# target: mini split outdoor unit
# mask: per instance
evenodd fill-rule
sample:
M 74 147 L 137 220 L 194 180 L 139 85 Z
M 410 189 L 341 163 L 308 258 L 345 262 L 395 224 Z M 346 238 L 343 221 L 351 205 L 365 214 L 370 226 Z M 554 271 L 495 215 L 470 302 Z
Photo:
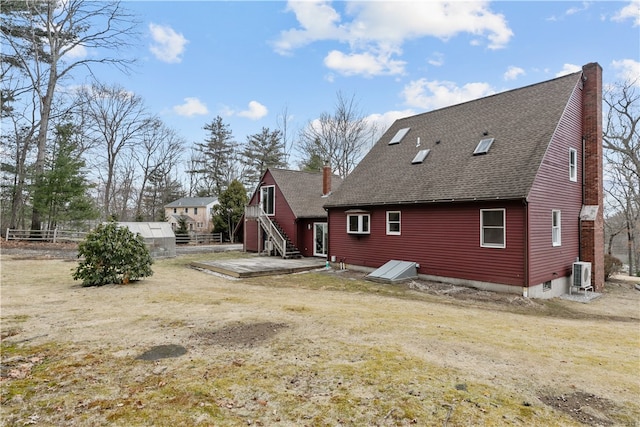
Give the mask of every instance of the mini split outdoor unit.
M 587 288 L 591 287 L 591 262 L 573 262 L 573 280 L 572 284 L 574 287 Z

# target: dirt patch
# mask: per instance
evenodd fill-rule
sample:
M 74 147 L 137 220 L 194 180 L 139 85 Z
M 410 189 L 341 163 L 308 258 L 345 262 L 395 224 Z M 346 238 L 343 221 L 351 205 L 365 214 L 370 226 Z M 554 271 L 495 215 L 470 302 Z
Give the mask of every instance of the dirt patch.
M 259 345 L 279 333 L 281 329 L 289 327 L 283 323 L 261 322 L 256 323 L 237 323 L 223 327 L 219 329 L 211 331 L 203 331 L 195 334 L 191 337 L 206 345 L 217 345 L 229 348 L 251 348 Z
M 66 259 L 77 259 L 78 249 L 78 244 L 74 242 L 61 242 L 57 243 L 49 242 L 11 240 L 0 239 L 0 252 L 4 255 L 15 255 L 12 259 L 19 260 L 27 260 Z
M 155 346 L 136 357 L 137 360 L 154 361 L 167 358 L 173 358 L 178 357 L 183 355 L 187 352 L 186 348 L 180 345 L 172 344 L 163 345 Z
M 539 396 L 540 400 L 547 405 L 563 412 L 580 422 L 592 426 L 609 426 L 615 424 L 608 418 L 607 413 L 616 412 L 617 408 L 615 404 L 609 400 L 584 392 L 578 391 L 571 394 L 555 395 L 545 395 Z

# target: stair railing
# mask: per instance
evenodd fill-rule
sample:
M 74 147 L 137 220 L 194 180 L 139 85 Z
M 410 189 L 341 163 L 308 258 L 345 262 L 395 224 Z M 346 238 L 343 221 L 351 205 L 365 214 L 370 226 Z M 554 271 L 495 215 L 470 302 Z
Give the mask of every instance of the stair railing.
M 259 223 L 263 228 L 268 236 L 268 240 L 272 242 L 276 251 L 280 253 L 283 258 L 286 258 L 287 254 L 287 243 L 286 239 L 279 231 L 273 222 L 263 210 L 261 205 L 253 205 L 249 206 L 246 206 L 245 213 L 245 217 L 250 218 L 257 218 Z

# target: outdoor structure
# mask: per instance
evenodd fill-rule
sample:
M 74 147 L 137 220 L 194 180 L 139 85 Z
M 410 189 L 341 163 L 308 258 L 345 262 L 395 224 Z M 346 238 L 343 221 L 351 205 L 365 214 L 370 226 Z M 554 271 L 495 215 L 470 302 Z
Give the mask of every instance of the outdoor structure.
M 169 224 L 165 222 L 118 222 L 118 226 L 123 227 L 127 227 L 133 234 L 140 234 L 143 238 L 148 248 L 150 253 L 153 258 L 176 257 L 176 243 L 175 236 Z
M 329 230 L 329 256 L 332 261 L 373 270 L 392 260 L 415 262 L 419 277 L 543 298 L 569 293 L 574 263 L 578 260 L 592 264 L 591 284 L 599 291 L 604 283 L 603 251 L 602 102 L 601 66 L 592 62 L 577 73 L 453 106 L 398 120 L 386 132 L 327 202 Z
M 242 220 L 244 226 L 243 235 L 244 250 L 251 252 L 266 252 L 287 258 L 316 256 L 327 257 L 328 237 L 327 214 L 323 207 L 333 189 L 340 187 L 342 179 L 332 174 L 329 166 L 325 166 L 322 173 L 274 169 L 267 169 L 261 179 L 258 187 L 249 202 Z
M 186 220 L 187 227 L 190 232 L 203 233 L 211 233 L 213 229 L 212 214 L 212 208 L 217 202 L 216 197 L 184 197 L 165 205 L 165 216 L 174 231 L 179 227 L 179 222 L 182 217 Z

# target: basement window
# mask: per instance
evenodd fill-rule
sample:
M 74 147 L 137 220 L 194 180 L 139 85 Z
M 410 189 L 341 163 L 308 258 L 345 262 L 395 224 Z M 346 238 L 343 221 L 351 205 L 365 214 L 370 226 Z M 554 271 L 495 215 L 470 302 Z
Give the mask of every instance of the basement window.
M 473 155 L 477 155 L 486 154 L 489 150 L 494 140 L 494 138 L 485 138 L 487 139 L 482 139 L 478 144 L 476 148 L 473 153 Z
M 404 128 L 399 130 L 398 130 L 394 137 L 391 140 L 388 144 L 388 145 L 392 145 L 397 144 L 401 141 L 411 128 Z
M 547 281 L 543 283 L 543 292 L 550 291 L 552 288 L 552 283 L 551 281 Z
M 430 151 L 430 149 L 423 149 L 425 150 L 420 150 L 413 159 L 412 162 L 412 164 L 419 164 L 423 162 L 424 160 L 428 155 Z

